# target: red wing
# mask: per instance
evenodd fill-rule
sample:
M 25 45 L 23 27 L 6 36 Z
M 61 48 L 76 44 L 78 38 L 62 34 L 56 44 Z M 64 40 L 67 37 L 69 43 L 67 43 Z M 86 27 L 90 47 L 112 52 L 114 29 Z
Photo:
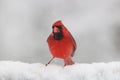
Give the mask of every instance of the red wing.
M 47 41 L 48 43 L 51 39 L 52 35 L 51 33 L 47 39 Z
M 50 50 L 51 48 L 53 45 L 52 46 L 53 38 L 52 39 L 53 35 L 51 33 L 47 39 L 47 42 Z
M 74 54 L 74 53 L 77 47 L 75 39 L 73 37 L 69 31 L 70 36 L 72 40 L 73 46 L 73 53 L 71 55 L 73 58 Z

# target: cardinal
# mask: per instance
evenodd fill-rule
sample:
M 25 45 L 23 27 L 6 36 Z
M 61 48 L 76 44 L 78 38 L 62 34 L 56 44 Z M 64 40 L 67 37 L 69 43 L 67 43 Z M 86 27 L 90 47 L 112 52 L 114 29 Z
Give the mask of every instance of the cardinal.
M 60 58 L 64 60 L 65 66 L 67 65 L 71 65 L 75 63 L 74 62 L 71 57 L 75 56 L 74 55 L 74 53 L 76 49 L 76 43 L 73 37 L 66 27 L 63 25 L 62 21 L 58 20 L 60 21 L 55 22 L 52 26 L 52 32 L 47 39 L 47 44 L 48 42 L 49 49 L 53 57 L 46 65 L 50 64 L 51 61 L 55 58 Z

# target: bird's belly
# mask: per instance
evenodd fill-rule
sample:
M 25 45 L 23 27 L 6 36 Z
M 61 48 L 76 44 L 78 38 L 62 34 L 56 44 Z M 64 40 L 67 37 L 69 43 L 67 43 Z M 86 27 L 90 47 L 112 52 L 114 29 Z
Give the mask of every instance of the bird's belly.
M 51 48 L 50 49 L 52 50 L 50 50 L 53 56 L 59 58 L 63 58 L 64 59 L 71 56 L 71 54 L 73 50 L 73 46 L 70 41 L 60 41 L 62 42 L 58 41 L 54 41 L 54 42 Z

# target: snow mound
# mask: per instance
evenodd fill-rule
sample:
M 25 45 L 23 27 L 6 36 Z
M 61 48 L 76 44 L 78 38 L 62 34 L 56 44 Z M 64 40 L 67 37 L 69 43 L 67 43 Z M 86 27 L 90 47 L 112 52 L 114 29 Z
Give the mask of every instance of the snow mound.
M 83 63 L 81 64 L 77 63 L 73 65 L 64 67 L 64 66 L 49 64 L 51 65 L 45 66 L 44 64 L 36 63 L 31 64 L 27 63 L 20 62 L 6 61 L 0 61 L 0 80 L 120 80 L 120 62 L 116 62 L 102 63 L 83 64 Z

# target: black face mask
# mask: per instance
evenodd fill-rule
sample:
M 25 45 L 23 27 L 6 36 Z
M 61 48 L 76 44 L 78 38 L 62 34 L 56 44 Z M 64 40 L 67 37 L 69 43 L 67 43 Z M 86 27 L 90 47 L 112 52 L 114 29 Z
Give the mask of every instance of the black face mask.
M 63 36 L 62 32 L 58 32 L 60 33 L 52 33 L 54 34 L 54 38 L 55 40 L 59 40 L 63 38 Z
M 62 27 L 60 26 L 56 27 L 61 31 L 57 33 L 53 32 L 54 36 L 54 39 L 57 40 L 61 40 L 63 38 Z

